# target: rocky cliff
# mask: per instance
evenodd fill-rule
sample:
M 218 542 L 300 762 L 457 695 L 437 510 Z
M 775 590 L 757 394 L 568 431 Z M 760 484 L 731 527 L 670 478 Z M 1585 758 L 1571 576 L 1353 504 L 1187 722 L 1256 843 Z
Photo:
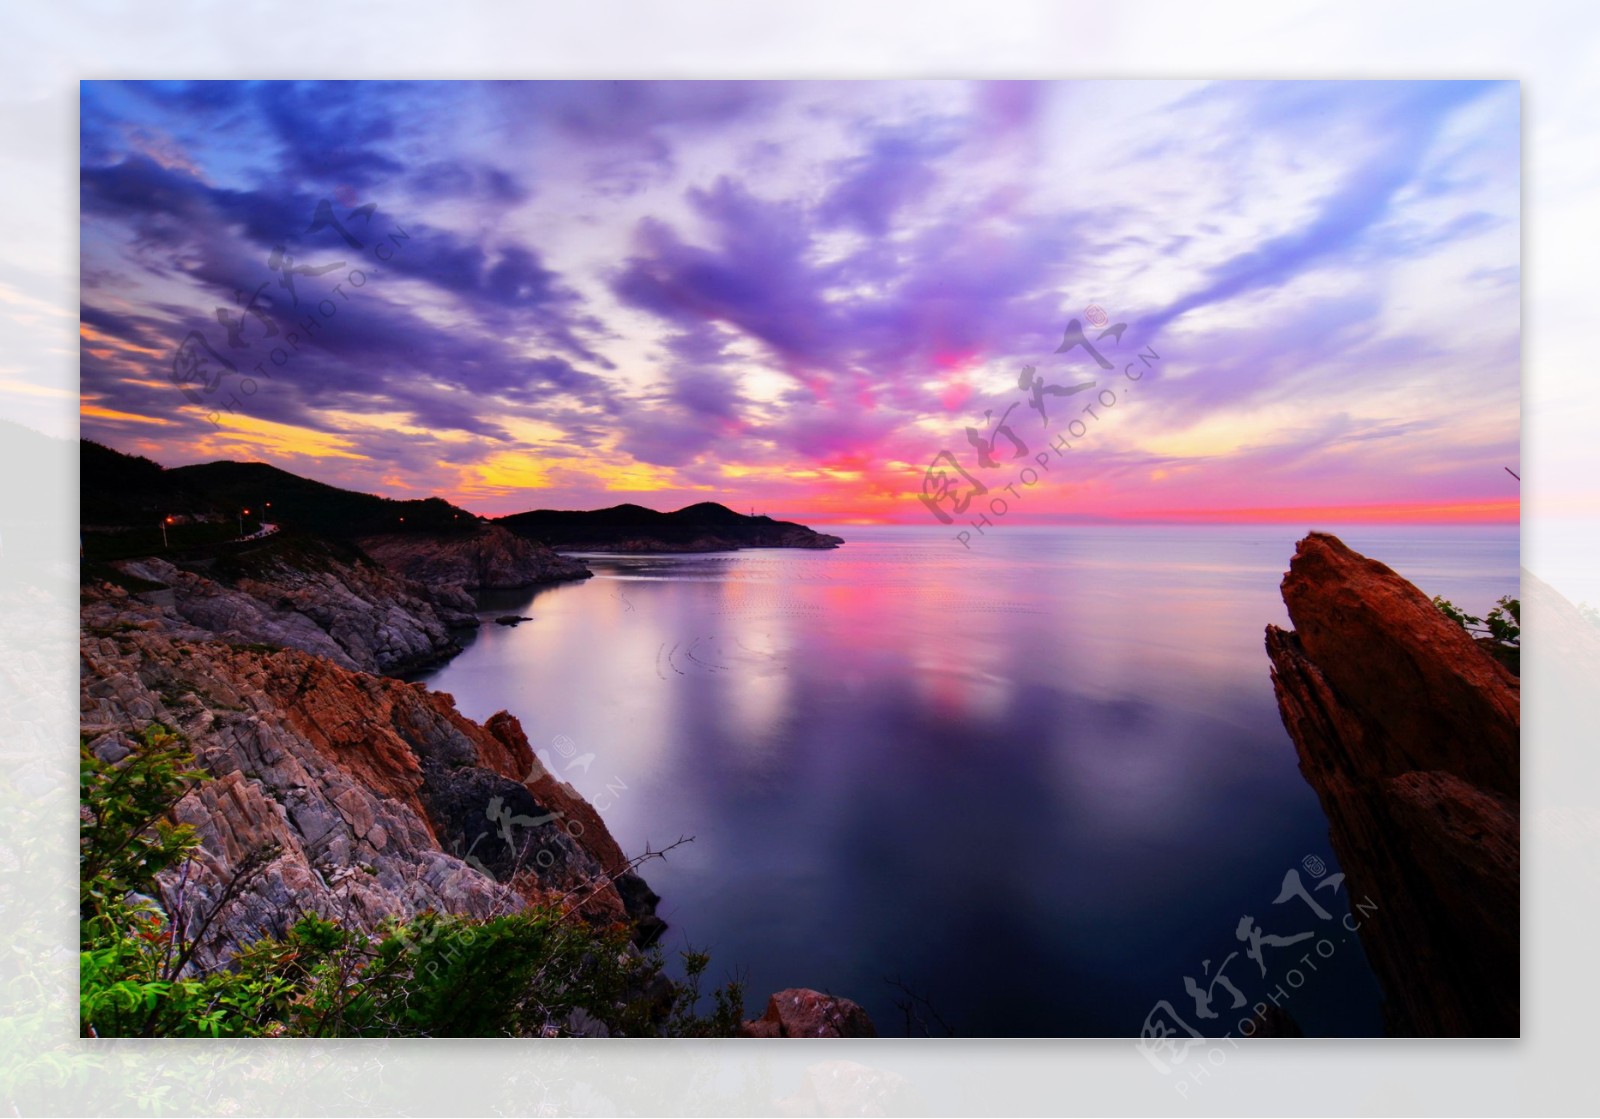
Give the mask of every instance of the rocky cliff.
M 430 910 L 480 916 L 513 911 L 532 901 L 560 901 L 597 921 L 626 923 L 642 946 L 666 928 L 654 910 L 659 899 L 634 869 L 593 807 L 538 762 L 516 717 L 502 711 L 480 725 L 459 714 L 451 696 L 385 675 L 458 651 L 448 625 L 474 618 L 462 580 L 485 586 L 586 575 L 588 571 L 496 527 L 433 547 L 423 535 L 364 541 L 386 561 L 381 565 L 335 541 L 292 533 L 212 554 L 89 565 L 80 588 L 80 724 L 84 743 L 106 762 L 125 758 L 138 735 L 156 722 L 177 731 L 210 777 L 180 801 L 174 816 L 195 828 L 202 847 L 187 872 L 163 875 L 160 902 L 170 910 L 219 913 L 193 963 L 211 968 L 261 936 L 282 934 L 303 914 L 314 913 L 365 929 Z M 795 988 L 770 999 L 765 1018 L 746 1026 L 745 1036 L 872 1036 L 872 1022 L 856 1003 Z
M 213 558 L 173 561 L 150 557 L 107 565 L 108 581 L 91 582 L 83 590 L 82 624 L 91 631 L 118 626 L 160 630 L 184 637 L 297 648 L 326 658 L 343 667 L 371 672 L 398 672 L 459 652 L 449 627 L 476 623 L 473 600 L 464 590 L 449 585 L 431 586 L 404 579 L 335 545 L 311 537 L 282 534 L 248 550 Z
M 1281 589 L 1295 630 L 1267 626 L 1266 643 L 1280 713 L 1299 755 L 1300 767 L 1329 817 L 1331 843 L 1345 872 L 1348 896 L 1376 904 L 1360 925 L 1361 942 L 1385 992 L 1389 1033 L 1408 1036 L 1516 1036 L 1519 1032 L 1519 681 L 1404 578 L 1326 534 L 1313 533 L 1300 542 Z
M 561 556 L 543 545 L 517 535 L 500 526 L 490 525 L 465 533 L 439 534 L 391 534 L 360 537 L 358 543 L 369 556 L 409 579 L 435 587 L 451 585 L 468 590 L 518 588 L 589 577 L 592 573 L 583 563 Z
M 248 886 L 228 907 L 199 960 L 211 963 L 264 934 L 280 934 L 304 911 L 337 916 L 368 929 L 387 916 L 407 917 L 427 909 L 481 915 L 519 908 L 528 899 L 565 897 L 596 917 L 634 921 L 642 941 L 660 931 L 654 895 L 635 873 L 591 805 L 537 762 L 516 718 L 502 712 L 481 726 L 459 715 L 450 696 L 387 677 L 353 671 L 325 656 L 193 638 L 154 627 L 83 633 L 81 645 L 81 723 L 83 735 L 97 755 L 115 762 L 128 750 L 128 738 L 157 721 L 180 731 L 211 779 L 181 801 L 177 819 L 195 826 L 202 840 L 201 871 L 165 881 L 165 901 L 207 908 L 220 900 L 228 882 L 249 867 Z

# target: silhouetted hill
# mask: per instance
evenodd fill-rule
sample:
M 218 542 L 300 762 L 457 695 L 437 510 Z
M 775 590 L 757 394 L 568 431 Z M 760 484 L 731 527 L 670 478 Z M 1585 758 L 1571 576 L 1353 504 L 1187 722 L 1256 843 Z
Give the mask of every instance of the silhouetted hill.
M 194 535 L 199 529 L 182 524 L 187 520 L 251 524 L 264 521 L 342 541 L 410 534 L 468 534 L 478 532 L 485 520 L 442 499 L 396 500 L 350 490 L 305 478 L 265 463 L 223 461 L 171 468 L 85 440 L 80 443 L 83 525 L 108 527 L 135 526 L 144 533 L 158 533 L 164 518 L 178 518 L 171 531 Z M 520 536 L 553 547 L 638 552 L 715 551 L 754 547 L 834 548 L 844 541 L 794 523 L 741 515 L 720 504 L 705 501 L 667 514 L 631 503 L 594 511 L 539 510 L 507 516 L 496 522 Z M 120 555 L 141 545 L 130 537 L 115 549 Z
M 160 465 L 145 457 L 125 454 L 90 440 L 81 440 L 79 445 L 80 463 L 80 523 L 87 525 L 110 525 L 153 524 L 164 516 L 182 514 L 191 516 L 214 512 L 212 505 L 197 494 L 185 492 Z
M 691 552 L 732 550 L 755 547 L 833 549 L 844 542 L 841 538 L 816 532 L 805 526 L 764 516 L 743 516 L 718 503 L 704 502 L 666 514 L 631 503 L 594 511 L 538 510 L 506 516 L 497 521 L 518 534 L 560 549 L 641 552 Z
M 334 538 L 347 539 L 380 533 L 465 531 L 478 525 L 478 517 L 437 497 L 417 500 L 396 500 L 348 490 L 311 480 L 263 463 L 223 461 L 169 469 L 165 478 L 185 491 L 199 494 L 228 508 L 250 508 L 265 520 Z

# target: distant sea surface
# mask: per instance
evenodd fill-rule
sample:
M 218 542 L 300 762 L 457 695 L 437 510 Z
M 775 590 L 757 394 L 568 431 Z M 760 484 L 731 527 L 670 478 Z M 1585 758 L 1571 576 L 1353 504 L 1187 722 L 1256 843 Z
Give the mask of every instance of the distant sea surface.
M 477 720 L 509 708 L 549 766 L 591 800 L 630 854 L 694 838 L 643 869 L 671 926 L 664 948 L 710 950 L 713 978 L 742 975 L 752 1018 L 774 990 L 805 985 L 865 1004 L 883 1034 L 1133 1037 L 1161 1001 L 1199 1033 L 1220 1037 L 1246 1016 L 1218 972 L 1252 1005 L 1275 991 L 1309 1036 L 1380 1035 L 1380 995 L 1355 938 L 1337 926 L 1350 903 L 1343 888 L 1312 890 L 1337 873 L 1324 819 L 1277 713 L 1262 636 L 1267 623 L 1288 624 L 1278 585 L 1303 529 L 1287 526 L 998 527 L 966 549 L 944 528 L 819 526 L 848 540 L 838 551 L 759 550 L 688 556 L 585 556 L 596 578 L 537 591 L 484 595 L 483 617 L 518 611 L 534 619 L 515 628 L 484 624 L 459 657 L 423 678 Z M 1480 615 L 1519 584 L 1517 527 L 1322 526 L 1420 586 Z M 1318 935 L 1251 960 L 1235 931 L 1246 916 L 1268 936 Z M 1275 905 L 1291 869 L 1330 917 L 1325 921 L 1297 897 Z M 1210 993 L 1215 1020 L 1200 1018 L 1184 977 Z

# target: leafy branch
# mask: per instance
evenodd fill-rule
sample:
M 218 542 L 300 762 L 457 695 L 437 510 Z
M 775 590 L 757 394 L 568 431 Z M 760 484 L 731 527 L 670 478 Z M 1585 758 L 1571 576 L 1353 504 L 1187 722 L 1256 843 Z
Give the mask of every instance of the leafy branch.
M 1520 639 L 1520 601 L 1509 596 L 1502 596 L 1486 617 L 1470 616 L 1450 601 L 1435 595 L 1432 602 L 1444 615 L 1470 633 L 1490 638 L 1500 645 L 1518 646 Z

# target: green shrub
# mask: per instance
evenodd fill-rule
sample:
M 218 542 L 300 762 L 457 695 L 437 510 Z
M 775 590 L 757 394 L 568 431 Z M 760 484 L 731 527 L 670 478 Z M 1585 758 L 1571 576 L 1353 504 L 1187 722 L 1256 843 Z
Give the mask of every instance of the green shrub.
M 1520 637 L 1520 601 L 1504 595 L 1486 617 L 1486 625 L 1490 636 L 1500 643 L 1507 645 L 1519 645 Z
M 1520 638 L 1520 601 L 1509 596 L 1501 596 L 1486 618 L 1469 615 L 1449 601 L 1436 595 L 1432 602 L 1443 614 L 1469 632 L 1493 638 L 1497 643 L 1508 646 L 1518 646 Z
M 251 854 L 208 912 L 163 912 L 155 876 L 164 869 L 183 873 L 198 844 L 194 831 L 171 821 L 173 807 L 202 776 L 174 733 L 156 725 L 145 732 L 130 755 L 113 765 L 82 749 L 80 1018 L 85 1036 L 550 1036 L 568 1034 L 712 1036 L 732 1034 L 742 1019 L 742 984 L 731 981 L 713 993 L 709 1013 L 699 1013 L 700 983 L 710 959 L 702 952 L 683 953 L 687 983 L 666 983 L 660 950 L 642 953 L 632 947 L 626 924 L 596 922 L 553 904 L 482 919 L 430 912 L 368 932 L 313 914 L 303 915 L 282 938 L 265 938 L 246 946 L 221 967 L 199 968 L 194 959 L 215 919 L 277 852 L 268 849 Z

